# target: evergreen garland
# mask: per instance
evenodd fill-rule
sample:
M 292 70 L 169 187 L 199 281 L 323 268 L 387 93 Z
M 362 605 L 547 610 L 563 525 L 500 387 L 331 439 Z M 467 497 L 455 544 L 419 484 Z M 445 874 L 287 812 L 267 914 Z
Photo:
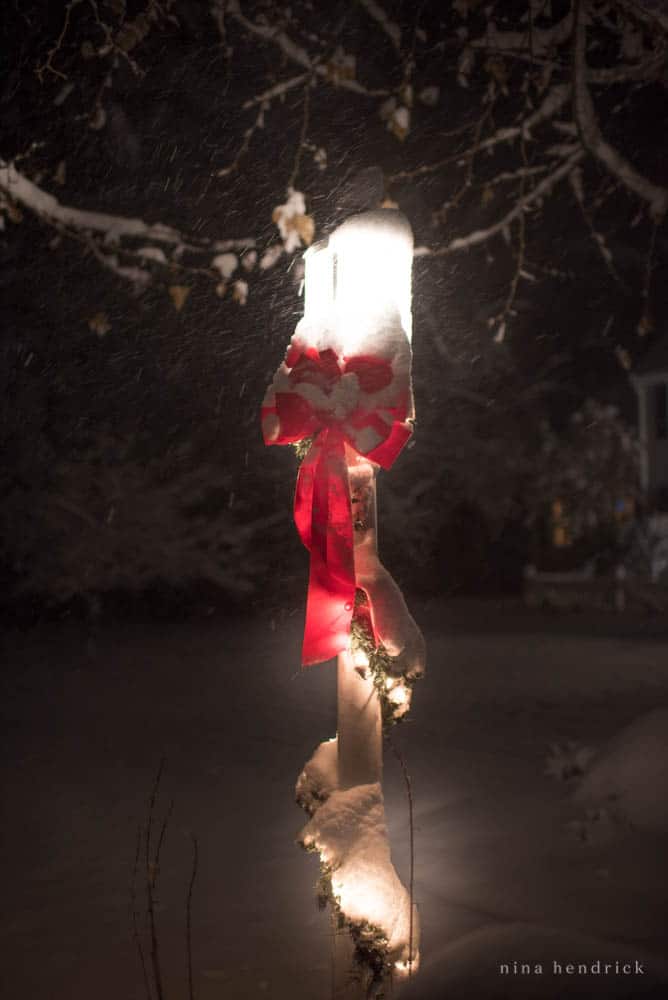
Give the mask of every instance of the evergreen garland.
M 402 704 L 393 701 L 390 696 L 392 690 L 401 684 L 406 690 L 406 699 L 409 703 L 415 680 L 402 673 L 397 673 L 394 667 L 398 658 L 391 656 L 382 643 L 375 644 L 371 623 L 367 596 L 365 592 L 358 588 L 355 595 L 355 607 L 351 624 L 351 649 L 363 651 L 368 660 L 368 668 L 380 701 L 383 727 L 387 729 L 403 719 L 406 712 L 398 712 Z

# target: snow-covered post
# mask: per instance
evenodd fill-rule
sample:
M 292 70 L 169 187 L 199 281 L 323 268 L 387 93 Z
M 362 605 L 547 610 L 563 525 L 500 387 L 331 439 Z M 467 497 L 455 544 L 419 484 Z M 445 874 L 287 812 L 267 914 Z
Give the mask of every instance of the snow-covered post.
M 339 926 L 349 929 L 353 945 L 341 948 L 341 934 L 337 935 L 336 998 L 373 997 L 390 974 L 415 971 L 418 955 L 418 921 L 411 894 L 400 882 L 391 861 L 382 794 L 382 729 L 409 710 L 412 683 L 424 672 L 425 644 L 397 586 L 378 558 L 376 526 L 376 474 L 379 467 L 389 469 L 412 433 L 413 405 L 410 375 L 412 232 L 406 219 L 398 211 L 383 209 L 354 216 L 305 253 L 305 312 L 265 399 L 261 415 L 267 444 L 296 444 L 302 456 L 295 498 L 295 523 L 311 558 L 302 660 L 305 665 L 337 657 L 338 736 L 320 745 L 298 779 L 296 797 L 312 818 L 300 835 L 302 844 L 320 854 L 322 895 L 333 905 Z M 357 983 L 352 974 L 353 958 L 359 966 Z
M 338 228 L 329 240 L 329 249 L 334 266 L 333 303 L 343 331 L 345 356 L 373 355 L 385 345 L 372 343 L 374 337 L 383 338 L 388 313 L 397 315 L 408 342 L 412 332 L 411 300 L 412 234 L 406 220 L 398 212 L 382 211 L 354 216 Z M 339 788 L 345 788 L 382 781 L 382 724 L 380 703 L 365 651 L 346 649 L 337 655 L 337 719 Z M 376 514 L 376 466 L 353 449 L 348 447 L 346 454 L 350 487 L 354 536 L 355 582 L 375 576 L 378 564 Z M 407 416 L 413 416 L 411 399 Z M 310 274 L 306 271 L 307 295 Z
M 380 700 L 372 676 L 368 670 L 369 663 L 367 655 L 361 650 L 346 649 L 337 655 L 337 728 L 338 750 L 338 784 L 341 789 L 382 781 L 382 724 Z M 376 469 L 358 455 L 351 454 L 348 458 L 348 467 L 353 513 L 355 572 L 357 577 L 365 556 L 370 551 L 377 556 L 376 543 Z

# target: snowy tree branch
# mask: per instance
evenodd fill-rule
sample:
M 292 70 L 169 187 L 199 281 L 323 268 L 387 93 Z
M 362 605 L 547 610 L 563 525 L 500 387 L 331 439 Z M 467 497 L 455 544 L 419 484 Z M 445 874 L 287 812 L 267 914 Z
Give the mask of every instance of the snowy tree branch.
M 501 233 L 522 214 L 550 194 L 555 185 L 565 178 L 585 156 L 584 150 L 578 149 L 568 160 L 542 180 L 534 189 L 519 199 L 505 215 L 491 226 L 473 231 L 464 236 L 455 238 L 445 245 L 434 249 L 422 246 L 415 249 L 415 256 L 419 257 L 432 255 L 440 256 L 467 249 L 481 244 Z
M 614 264 L 613 258 L 603 234 L 596 227 L 591 213 L 586 202 L 581 169 L 578 168 L 571 173 L 569 180 L 577 203 L 595 246 L 600 254 L 605 266 L 614 280 L 623 287 L 623 283 Z
M 330 71 L 327 66 L 311 59 L 307 51 L 296 43 L 282 30 L 267 24 L 261 24 L 245 17 L 237 0 L 229 0 L 227 11 L 244 28 L 253 35 L 276 45 L 288 59 L 336 86 L 366 96 L 387 96 L 388 91 L 384 89 L 369 90 L 353 78 L 335 74 L 333 79 Z
M 14 201 L 24 206 L 47 222 L 60 224 L 64 226 L 103 234 L 107 242 L 115 243 L 124 237 L 135 237 L 148 239 L 167 244 L 176 245 L 183 243 L 182 235 L 173 228 L 160 223 L 151 225 L 138 218 L 130 218 L 82 210 L 63 205 L 52 195 L 40 188 L 17 170 L 13 164 L 0 160 L 0 189 Z
M 400 171 L 393 174 L 389 180 L 394 181 L 412 178 L 432 173 L 453 162 L 461 162 L 478 153 L 491 151 L 497 146 L 505 142 L 509 143 L 521 136 L 528 140 L 532 138 L 531 133 L 532 129 L 550 119 L 567 103 L 571 95 L 571 88 L 569 84 L 558 84 L 551 88 L 539 107 L 519 125 L 499 128 L 490 136 L 483 140 L 476 139 L 471 147 L 464 152 L 454 153 L 433 164 L 424 164 L 411 170 Z M 466 131 L 473 128 L 478 129 L 480 121 L 473 126 L 467 126 Z
M 615 5 L 630 14 L 639 21 L 640 21 L 655 29 L 659 28 L 664 32 L 668 33 L 668 14 L 655 7 L 649 10 L 634 0 L 614 0 Z
M 0 191 L 15 204 L 23 206 L 42 221 L 69 235 L 77 235 L 104 267 L 136 285 L 145 285 L 151 276 L 145 269 L 123 266 L 113 248 L 119 248 L 124 239 L 136 240 L 150 245 L 123 249 L 142 264 L 150 260 L 160 264 L 176 263 L 185 251 L 199 253 L 221 253 L 253 249 L 256 245 L 253 238 L 218 240 L 198 240 L 186 236 L 176 229 L 161 223 L 150 224 L 141 219 L 84 210 L 62 204 L 56 197 L 37 185 L 16 169 L 14 164 L 0 160 Z M 160 246 L 171 247 L 173 261 L 168 261 Z M 100 243 L 95 237 L 101 237 Z
M 259 104 L 265 104 L 278 97 L 282 97 L 291 90 L 299 86 L 311 77 L 307 72 L 280 82 L 252 98 L 245 101 L 242 106 L 244 110 Z
M 530 140 L 532 129 L 550 119 L 568 102 L 571 92 L 570 84 L 558 84 L 550 89 L 540 106 L 518 126 L 507 127 L 498 129 L 493 135 L 479 143 L 477 151 L 481 152 L 490 150 L 500 143 L 509 142 L 520 136 Z
M 399 52 L 401 48 L 401 30 L 397 24 L 390 20 L 386 12 L 381 5 L 372 0 L 359 0 L 360 5 L 364 8 L 370 17 L 378 23 L 390 40 L 395 49 Z
M 570 38 L 573 27 L 573 18 L 571 10 L 564 17 L 548 28 L 539 29 L 534 26 L 531 32 L 527 29 L 519 32 L 498 29 L 493 21 L 489 22 L 484 36 L 469 42 L 472 48 L 492 50 L 499 52 L 512 53 L 516 51 L 526 51 L 530 40 L 533 56 L 545 56 Z

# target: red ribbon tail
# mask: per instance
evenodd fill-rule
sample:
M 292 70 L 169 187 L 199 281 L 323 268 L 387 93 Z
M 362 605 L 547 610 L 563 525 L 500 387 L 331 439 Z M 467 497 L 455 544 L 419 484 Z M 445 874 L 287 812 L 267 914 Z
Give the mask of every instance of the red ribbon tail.
M 333 658 L 348 646 L 355 590 L 352 518 L 348 477 L 343 437 L 330 431 L 324 431 L 317 438 L 300 468 L 295 499 L 295 520 L 300 536 L 310 551 L 310 569 L 302 659 L 305 666 Z

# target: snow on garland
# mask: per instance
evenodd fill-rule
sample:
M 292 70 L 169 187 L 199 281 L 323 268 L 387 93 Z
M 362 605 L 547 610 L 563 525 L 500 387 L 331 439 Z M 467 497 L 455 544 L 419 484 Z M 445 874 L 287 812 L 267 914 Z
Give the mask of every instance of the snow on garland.
M 416 970 L 419 963 L 419 924 L 417 910 L 399 879 L 392 863 L 381 787 L 378 782 L 342 790 L 338 786 L 338 742 L 336 737 L 320 744 L 300 775 L 296 787 L 296 801 L 311 817 L 297 839 L 306 850 L 318 852 L 322 863 L 317 895 L 321 906 L 331 905 L 338 915 L 341 926 L 347 926 L 355 943 L 355 957 L 359 965 L 370 971 L 372 983 L 379 983 L 389 974 Z
M 408 965 L 411 928 L 410 895 L 398 878 L 391 860 L 381 784 L 375 783 L 342 790 L 333 790 L 325 802 L 319 805 L 311 819 L 301 832 L 299 840 L 306 849 L 317 850 L 331 880 L 331 897 L 328 901 L 332 902 L 350 928 L 357 933 L 356 945 L 362 940 L 372 947 L 385 966 L 383 973 Z M 413 949 L 412 968 L 417 966 L 417 918 L 414 910 L 412 925 Z

